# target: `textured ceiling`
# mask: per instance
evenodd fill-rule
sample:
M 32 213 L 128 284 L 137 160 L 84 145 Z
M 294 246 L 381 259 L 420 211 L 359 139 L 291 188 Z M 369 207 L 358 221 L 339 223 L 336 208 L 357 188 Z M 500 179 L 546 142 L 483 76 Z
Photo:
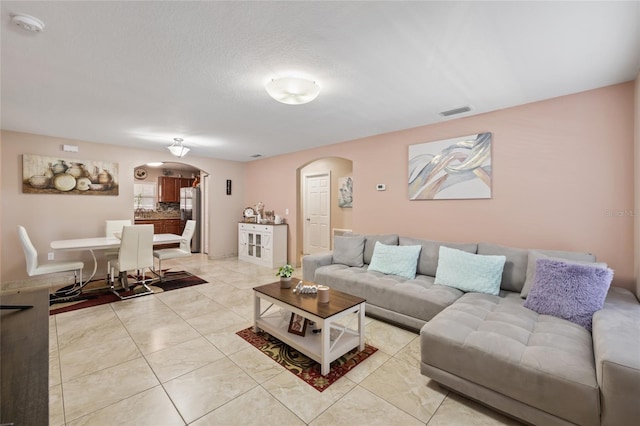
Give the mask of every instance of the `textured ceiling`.
M 466 105 L 474 108 L 466 116 L 633 80 L 640 69 L 640 2 L 116 2 L 22 2 L 1 1 L 1 123 L 3 129 L 163 151 L 174 137 L 183 137 L 194 155 L 250 162 L 252 153 L 270 156 L 446 120 L 438 112 Z M 283 105 L 269 98 L 263 87 L 266 80 L 291 73 L 312 77 L 322 88 L 317 100 L 302 106 Z M 28 34 L 10 23 L 10 13 L 28 13 L 46 22 L 44 33 Z

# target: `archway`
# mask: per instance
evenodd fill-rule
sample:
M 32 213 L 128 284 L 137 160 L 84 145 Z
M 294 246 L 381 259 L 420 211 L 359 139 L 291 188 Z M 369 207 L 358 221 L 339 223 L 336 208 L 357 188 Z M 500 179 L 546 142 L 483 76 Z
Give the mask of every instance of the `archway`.
M 297 216 L 296 243 L 299 255 L 297 260 L 300 265 L 302 256 L 311 252 L 328 251 L 333 250 L 333 234 L 352 229 L 352 207 L 339 202 L 340 186 L 350 178 L 353 183 L 353 160 L 337 157 L 324 157 L 302 165 L 297 170 Z M 324 204 L 321 199 L 326 192 L 328 198 L 328 220 L 326 224 L 320 219 L 315 221 L 312 215 L 313 209 Z M 328 191 L 313 192 L 309 187 L 316 180 L 321 182 L 323 176 L 327 179 Z
M 197 220 L 198 224 L 192 242 L 192 252 L 208 253 L 209 247 L 208 234 L 208 220 L 204 220 L 209 217 L 207 190 L 208 173 L 190 164 L 179 162 L 150 162 L 134 167 L 133 177 L 134 197 L 133 203 L 135 223 L 146 223 L 152 222 L 156 227 L 156 232 L 173 233 L 181 234 L 187 219 Z M 181 192 L 182 188 L 197 188 L 190 191 L 188 203 L 183 197 L 181 204 Z

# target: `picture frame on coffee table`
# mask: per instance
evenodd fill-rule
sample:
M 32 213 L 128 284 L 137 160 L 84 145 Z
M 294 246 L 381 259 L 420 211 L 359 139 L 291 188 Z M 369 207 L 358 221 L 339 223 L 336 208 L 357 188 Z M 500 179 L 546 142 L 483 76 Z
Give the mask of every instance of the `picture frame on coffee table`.
M 303 336 L 305 335 L 308 323 L 308 319 L 307 319 L 302 316 L 292 312 L 289 325 L 288 332 L 298 335 Z

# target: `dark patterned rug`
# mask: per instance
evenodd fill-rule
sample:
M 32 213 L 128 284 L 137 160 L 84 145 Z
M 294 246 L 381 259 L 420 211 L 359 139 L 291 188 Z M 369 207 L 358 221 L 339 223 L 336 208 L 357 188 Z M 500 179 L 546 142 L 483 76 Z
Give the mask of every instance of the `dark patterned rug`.
M 105 283 L 105 279 L 99 279 L 88 283 L 85 289 L 87 298 L 84 300 L 52 304 L 50 307 L 50 315 L 55 315 L 61 313 L 110 303 L 122 300 L 110 291 L 104 288 Z M 186 271 L 173 271 L 171 272 L 164 272 L 163 282 L 155 281 L 149 287 L 156 293 L 178 289 L 201 284 L 208 282 Z M 119 293 L 124 297 L 134 294 L 134 290 L 124 291 L 122 289 Z
M 263 353 L 281 365 L 320 392 L 326 389 L 337 380 L 370 356 L 374 354 L 378 349 L 365 343 L 365 350 L 360 351 L 356 348 L 337 359 L 330 364 L 330 373 L 326 376 L 322 376 L 320 364 L 274 337 L 263 331 L 254 334 L 253 327 L 238 331 L 236 334 L 258 349 Z

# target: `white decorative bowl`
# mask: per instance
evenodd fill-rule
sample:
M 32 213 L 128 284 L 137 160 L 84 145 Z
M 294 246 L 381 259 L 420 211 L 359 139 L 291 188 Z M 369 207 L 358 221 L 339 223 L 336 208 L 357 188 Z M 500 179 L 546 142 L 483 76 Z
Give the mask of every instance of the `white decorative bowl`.
M 81 191 L 85 191 L 90 189 L 91 184 L 91 180 L 89 178 L 85 177 L 80 177 L 82 178 L 78 178 L 76 182 L 75 189 L 77 189 Z
M 50 180 L 48 177 L 41 175 L 34 175 L 29 179 L 29 183 L 32 187 L 42 189 L 42 188 L 46 188 L 49 184 Z
M 53 184 L 55 188 L 59 190 L 65 192 L 74 189 L 76 185 L 76 179 L 71 175 L 66 173 L 62 173 L 55 176 L 53 180 Z

